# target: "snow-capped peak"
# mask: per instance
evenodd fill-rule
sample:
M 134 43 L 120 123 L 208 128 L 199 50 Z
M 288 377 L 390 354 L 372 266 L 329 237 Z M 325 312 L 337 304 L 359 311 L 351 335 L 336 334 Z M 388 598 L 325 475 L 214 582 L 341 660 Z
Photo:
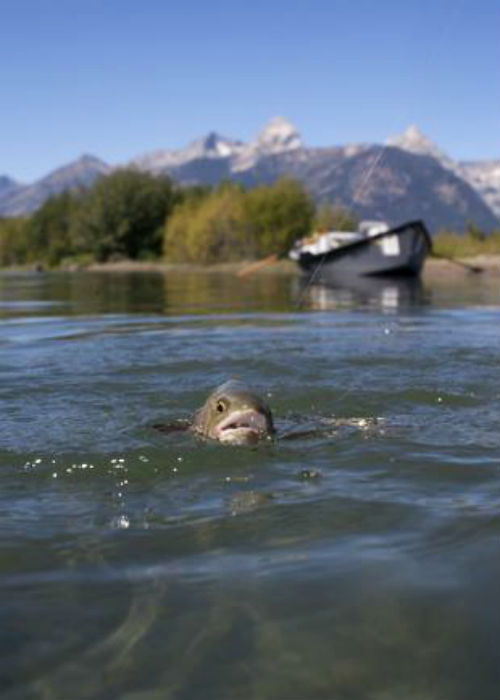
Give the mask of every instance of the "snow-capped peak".
M 209 132 L 208 134 L 191 142 L 186 148 L 177 150 L 158 150 L 144 155 L 134 160 L 132 163 L 141 169 L 153 172 L 160 172 L 166 168 L 179 166 L 192 160 L 204 158 L 228 158 L 240 152 L 242 146 L 240 142 L 228 139 L 214 132 Z
M 386 141 L 387 145 L 397 147 L 407 151 L 421 155 L 430 155 L 438 160 L 447 167 L 451 167 L 453 163 L 449 156 L 444 152 L 421 131 L 417 126 L 413 124 L 400 134 L 389 137 Z
M 278 116 L 270 120 L 263 129 L 259 133 L 255 143 L 261 148 L 270 152 L 277 152 L 299 148 L 302 146 L 301 136 L 295 126 L 286 119 Z
M 302 147 L 302 143 L 300 135 L 296 127 L 283 117 L 275 117 L 269 121 L 259 133 L 256 139 L 243 146 L 233 161 L 232 170 L 235 172 L 245 170 L 251 167 L 262 157 L 286 152 L 296 150 Z
M 204 158 L 230 157 L 234 152 L 239 151 L 240 143 L 226 138 L 215 132 L 209 132 L 208 134 L 192 142 L 182 153 L 187 160 L 195 158 Z

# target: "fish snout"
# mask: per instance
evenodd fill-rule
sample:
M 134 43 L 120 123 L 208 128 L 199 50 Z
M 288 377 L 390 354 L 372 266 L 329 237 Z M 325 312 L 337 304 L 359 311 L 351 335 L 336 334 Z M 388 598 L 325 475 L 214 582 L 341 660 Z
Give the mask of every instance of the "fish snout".
M 215 438 L 221 442 L 237 444 L 253 444 L 259 440 L 269 435 L 270 431 L 269 420 L 265 414 L 252 409 L 248 409 L 233 412 L 217 425 L 215 429 Z

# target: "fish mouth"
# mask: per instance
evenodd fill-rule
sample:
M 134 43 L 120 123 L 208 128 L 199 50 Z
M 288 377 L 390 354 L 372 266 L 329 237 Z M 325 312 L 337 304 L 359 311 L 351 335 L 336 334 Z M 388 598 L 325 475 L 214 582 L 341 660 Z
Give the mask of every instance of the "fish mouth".
M 237 444 L 254 443 L 260 439 L 268 435 L 269 432 L 267 419 L 265 415 L 254 410 L 233 411 L 229 416 L 228 416 L 215 428 L 216 438 L 222 442 L 228 442 Z

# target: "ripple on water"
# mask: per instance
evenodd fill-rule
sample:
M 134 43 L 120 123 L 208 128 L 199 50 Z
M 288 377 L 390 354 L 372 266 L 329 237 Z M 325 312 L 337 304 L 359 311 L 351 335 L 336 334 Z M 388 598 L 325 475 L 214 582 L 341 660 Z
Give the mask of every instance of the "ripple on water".
M 9 307 L 1 330 L 0 375 L 4 403 L 0 431 L 0 581 L 5 594 L 0 619 L 5 638 L 1 672 L 9 697 L 68 697 L 132 697 L 498 697 L 498 410 L 500 397 L 496 378 L 499 338 L 497 311 L 436 309 L 432 306 L 385 310 L 296 311 L 287 281 L 254 282 L 242 292 L 233 280 L 203 282 L 210 315 L 201 315 L 202 301 L 193 291 L 198 279 L 80 277 L 40 277 L 30 286 L 55 305 Z M 197 440 L 188 434 L 160 434 L 151 425 L 189 416 L 216 384 L 234 374 L 269 394 L 281 436 L 293 436 L 256 449 L 230 448 Z M 70 303 L 71 317 L 58 305 Z M 226 289 L 234 289 L 230 308 Z

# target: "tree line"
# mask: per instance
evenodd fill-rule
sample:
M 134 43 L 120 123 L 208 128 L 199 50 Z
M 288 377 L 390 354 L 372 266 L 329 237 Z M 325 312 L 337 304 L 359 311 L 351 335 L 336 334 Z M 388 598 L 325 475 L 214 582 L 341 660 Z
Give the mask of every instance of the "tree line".
M 100 179 L 88 190 L 68 191 L 52 196 L 30 217 L 0 219 L 0 266 L 25 265 L 41 263 L 50 266 L 90 263 L 121 259 L 148 260 L 163 258 L 167 261 L 207 264 L 217 262 L 259 258 L 274 253 L 279 255 L 285 253 L 297 239 L 308 235 L 318 227 L 351 227 L 357 225 L 355 219 L 340 207 L 315 207 L 310 197 L 301 185 L 292 179 L 284 178 L 271 185 L 261 185 L 248 190 L 232 182 L 224 182 L 213 188 L 197 186 L 179 188 L 168 177 L 158 177 L 132 169 L 122 169 Z
M 301 184 L 289 178 L 283 178 L 270 185 L 260 185 L 249 190 L 229 180 L 213 188 L 199 186 L 179 187 L 166 177 L 155 176 L 132 169 L 122 169 L 98 180 L 89 190 L 67 191 L 50 198 L 30 217 L 0 219 L 0 266 L 29 265 L 41 264 L 51 266 L 84 265 L 95 261 L 102 262 L 122 259 L 145 260 L 164 259 L 169 262 L 205 264 L 220 262 L 257 259 L 273 254 L 284 255 L 298 239 L 310 235 L 312 231 L 341 230 L 356 230 L 358 222 L 352 214 L 341 206 L 321 205 L 317 207 Z M 485 238 L 473 226 L 466 237 L 443 233 L 443 248 L 462 248 L 467 240 L 470 250 L 488 253 L 491 246 L 498 250 L 499 233 Z M 436 236 L 434 246 L 439 248 L 440 236 Z

